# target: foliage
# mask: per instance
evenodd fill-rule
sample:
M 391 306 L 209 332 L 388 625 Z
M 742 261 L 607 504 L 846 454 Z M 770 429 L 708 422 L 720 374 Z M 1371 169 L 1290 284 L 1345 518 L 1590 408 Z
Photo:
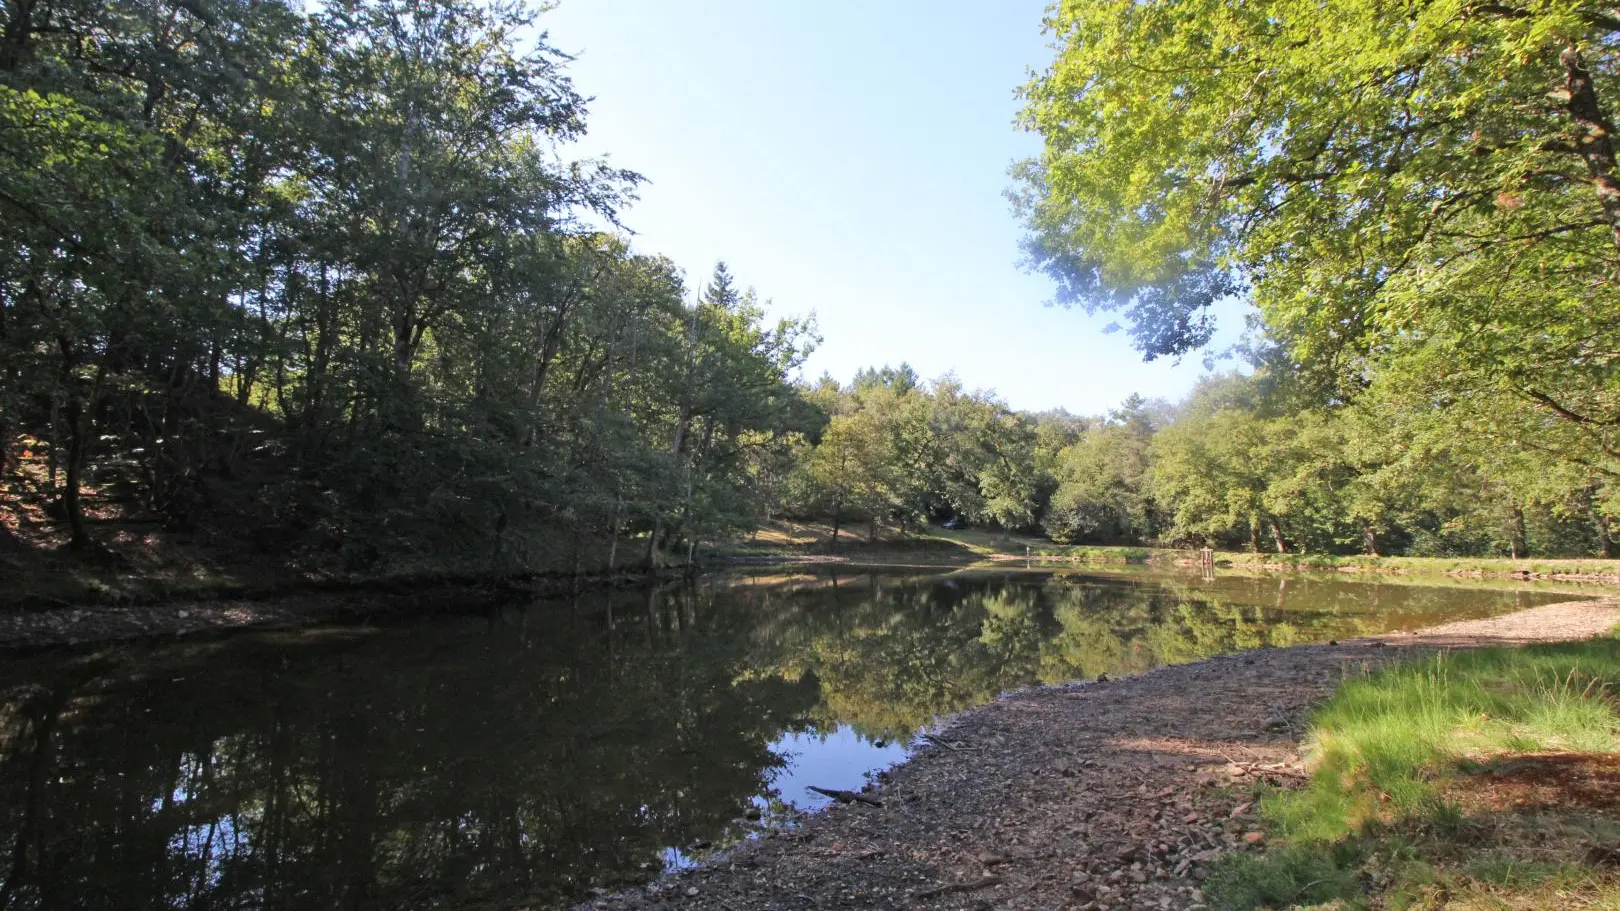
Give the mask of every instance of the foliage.
M 1144 4 L 1115 0 L 1082 0 L 1055 5 L 1044 23 L 1059 50 L 1054 63 L 1024 87 L 1024 124 L 1043 136 L 1043 154 L 1015 168 L 1031 263 L 1057 280 L 1060 302 L 1123 311 L 1136 343 L 1149 356 L 1187 353 L 1209 341 L 1213 302 L 1243 292 L 1258 309 L 1264 336 L 1253 345 L 1260 362 L 1332 403 L 1362 396 L 1370 382 L 1456 445 L 1517 449 L 1541 461 L 1567 464 L 1610 485 L 1620 474 L 1620 318 L 1613 282 L 1620 264 L 1620 180 L 1610 112 L 1620 91 L 1619 18 L 1601 5 L 1502 4 L 1452 0 L 1403 5 L 1364 2 L 1228 4 L 1191 0 Z M 1254 515 L 1259 494 L 1249 489 L 1206 512 Z M 1372 535 L 1385 520 L 1374 503 L 1355 516 Z
M 366 571 L 433 566 L 562 569 L 627 561 L 632 538 L 650 563 L 753 523 L 797 436 L 819 423 L 790 380 L 815 338 L 806 322 L 767 324 L 754 294 L 737 290 L 723 265 L 702 295 L 691 295 L 673 263 L 634 250 L 610 230 L 639 176 L 598 162 L 564 160 L 562 150 L 585 131 L 585 102 L 527 8 L 508 2 L 350 0 L 313 6 L 231 2 L 8 4 L 0 18 L 0 390 L 0 466 L 53 502 L 75 551 L 95 551 L 86 497 L 183 532 L 207 525 L 256 552 L 327 569 Z M 25 435 L 43 470 L 20 471 L 10 458 Z
M 1038 491 L 1034 420 L 1013 411 L 989 393 L 966 391 L 952 376 L 924 384 L 908 366 L 862 371 L 847 389 L 826 378 L 810 396 L 832 417 L 825 431 L 802 465 L 804 476 L 795 502 L 783 503 L 782 512 L 829 515 L 836 525 L 849 517 L 875 524 L 881 520 L 906 527 L 954 518 L 1006 528 L 1031 527 L 1036 520 Z
M 903 371 L 902 393 L 873 370 L 847 391 L 828 379 L 808 395 L 833 416 L 819 443 L 799 450 L 799 479 L 778 511 L 907 525 L 955 518 L 1010 531 L 1041 529 L 1052 541 L 1067 545 L 1195 545 L 1292 554 L 1403 554 L 1435 557 L 1560 555 L 1612 556 L 1614 510 L 1603 475 L 1570 463 L 1547 463 L 1526 449 L 1480 436 L 1458 440 L 1447 419 L 1387 390 L 1376 389 L 1348 405 L 1312 407 L 1262 373 L 1210 376 L 1176 407 L 1132 397 L 1107 417 L 1085 418 L 1058 413 L 1018 415 L 984 395 L 964 395 L 950 379 L 923 385 Z

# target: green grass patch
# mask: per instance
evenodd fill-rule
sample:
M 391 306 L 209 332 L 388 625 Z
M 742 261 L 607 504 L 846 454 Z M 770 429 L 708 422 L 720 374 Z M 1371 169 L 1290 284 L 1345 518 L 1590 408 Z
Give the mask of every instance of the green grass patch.
M 1570 577 L 1610 583 L 1620 577 L 1620 561 L 1600 559 L 1514 559 L 1494 557 L 1377 557 L 1360 555 L 1292 554 L 1238 552 L 1221 552 L 1216 555 L 1218 562 L 1236 568 L 1275 568 L 1310 571 L 1349 571 L 1398 573 L 1402 574 L 1532 578 Z
M 1619 848 L 1620 752 L 1620 640 L 1611 637 L 1582 642 L 1445 654 L 1348 681 L 1313 716 L 1307 743 L 1313 772 L 1305 788 L 1269 794 L 1260 804 L 1273 846 L 1263 855 L 1231 855 L 1213 870 L 1205 890 L 1216 909 L 1302 908 L 1334 903 L 1343 908 L 1620 908 L 1620 871 L 1609 848 Z

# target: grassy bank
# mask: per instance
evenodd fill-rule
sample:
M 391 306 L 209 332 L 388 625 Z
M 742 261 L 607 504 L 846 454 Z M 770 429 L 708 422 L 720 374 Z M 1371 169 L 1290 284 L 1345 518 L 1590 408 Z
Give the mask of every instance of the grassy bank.
M 1223 552 L 1216 555 L 1219 563 L 1237 568 L 1428 574 L 1441 574 L 1463 576 L 1541 578 L 1590 578 L 1596 580 L 1620 580 L 1620 560 L 1586 559 L 1515 559 L 1488 557 L 1461 557 L 1457 558 L 1344 556 L 1310 554 L 1242 553 Z M 1181 552 L 1190 558 L 1191 552 Z
M 947 529 L 935 526 L 902 530 L 885 524 L 872 528 L 864 524 L 841 528 L 835 541 L 829 522 L 774 520 L 748 539 L 719 548 L 716 552 L 723 557 L 765 557 L 785 559 L 809 556 L 841 556 L 856 561 L 887 562 L 899 561 L 956 562 L 1033 557 L 1050 560 L 1115 563 L 1165 561 L 1189 557 L 1191 552 L 1140 547 L 1070 546 L 1027 535 L 980 529 Z
M 1445 655 L 1389 669 L 1346 683 L 1313 717 L 1308 740 L 1313 776 L 1301 790 L 1262 795 L 1261 810 L 1271 837 L 1265 854 L 1230 856 L 1205 886 L 1213 907 L 1235 911 L 1264 908 L 1421 909 L 1620 909 L 1620 723 L 1615 686 L 1620 685 L 1620 639 L 1610 637 L 1585 642 Z

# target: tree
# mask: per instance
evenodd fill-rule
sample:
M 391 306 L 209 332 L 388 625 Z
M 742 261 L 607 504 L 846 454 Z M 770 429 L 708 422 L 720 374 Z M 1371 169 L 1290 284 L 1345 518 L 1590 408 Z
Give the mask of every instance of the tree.
M 1148 402 L 1134 395 L 1104 421 L 1084 432 L 1078 440 L 1062 451 L 1054 471 L 1059 483 L 1048 507 L 1043 528 L 1057 541 L 1082 543 L 1139 543 L 1152 539 L 1156 532 L 1154 503 L 1148 481 L 1151 441 L 1157 429 L 1148 413 Z
M 1351 395 L 1379 370 L 1397 369 L 1426 382 L 1431 400 L 1463 415 L 1487 411 L 1536 428 L 1539 449 L 1613 479 L 1620 470 L 1620 298 L 1612 289 L 1620 263 L 1620 179 L 1611 114 L 1620 90 L 1620 18 L 1602 4 L 1520 5 L 1448 0 L 1399 5 L 1347 1 L 1234 5 L 1192 0 L 1142 4 L 1118 0 L 1086 0 L 1057 7 L 1045 23 L 1061 49 L 1054 64 L 1024 87 L 1024 123 L 1046 140 L 1043 155 L 1016 167 L 1031 263 L 1059 281 L 1059 300 L 1124 311 L 1138 345 L 1148 356 L 1185 353 L 1208 341 L 1211 302 L 1246 287 L 1291 370 L 1326 375 Z

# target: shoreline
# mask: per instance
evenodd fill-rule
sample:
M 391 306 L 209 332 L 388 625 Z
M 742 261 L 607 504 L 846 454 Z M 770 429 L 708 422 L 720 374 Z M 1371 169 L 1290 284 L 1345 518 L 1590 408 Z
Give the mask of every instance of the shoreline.
M 644 570 L 576 575 L 405 576 L 366 580 L 309 583 L 283 589 L 164 598 L 113 604 L 93 603 L 0 611 L 0 654 L 27 653 L 118 642 L 172 640 L 259 630 L 282 629 L 326 623 L 362 623 L 385 618 L 403 618 L 464 611 L 517 598 L 563 597 L 581 592 L 664 583 L 685 574 L 685 568 L 677 567 L 650 574 Z
M 1131 562 L 1122 559 L 1063 557 L 966 556 L 925 551 L 875 554 L 759 554 L 722 556 L 695 567 L 667 567 L 650 574 L 644 569 L 571 575 L 566 573 L 464 574 L 436 573 L 353 579 L 308 579 L 270 587 L 236 586 L 151 593 L 147 596 L 73 601 L 20 597 L 0 610 L 0 654 L 38 651 L 114 642 L 185 638 L 200 635 L 226 635 L 230 632 L 430 615 L 492 604 L 511 598 L 555 598 L 583 592 L 659 584 L 688 575 L 766 567 L 847 568 L 872 571 L 1002 569 L 1009 563 L 1026 562 L 1034 569 L 1050 570 L 1066 566 L 1091 566 L 1103 571 Z M 1295 563 L 1248 563 L 1224 568 L 1240 574 L 1339 573 L 1397 576 L 1421 585 L 1422 580 L 1490 580 L 1620 586 L 1620 575 L 1536 575 L 1471 571 L 1426 572 L 1399 568 L 1301 566 Z M 1186 570 L 1191 564 L 1152 559 L 1135 563 Z M 1598 590 L 1593 597 L 1606 598 L 1610 593 Z
M 1262 850 L 1265 838 L 1252 809 L 1255 784 L 1290 785 L 1305 780 L 1299 740 L 1309 708 L 1349 674 L 1434 650 L 1528 644 L 1603 636 L 1620 623 L 1620 599 L 1564 601 L 1493 617 L 1330 644 L 1259 650 L 1163 667 L 1133 677 L 1027 689 L 956 716 L 906 761 L 878 775 L 866 797 L 879 804 L 832 805 L 789 831 L 770 831 L 696 868 L 668 875 L 646 887 L 579 904 L 580 911 L 646 911 L 672 908 L 729 911 L 814 907 L 1157 909 L 1204 908 L 1199 886 L 1210 864 L 1225 853 Z
M 924 550 L 912 553 L 901 551 L 882 551 L 872 556 L 855 553 L 835 554 L 819 553 L 745 554 L 723 557 L 718 566 L 846 566 L 869 567 L 896 566 L 970 566 L 1028 562 L 1037 566 L 1089 565 L 1096 566 L 1139 565 L 1193 569 L 1200 565 L 1196 559 L 1176 555 L 1191 551 L 1155 550 L 1147 557 L 1092 553 L 1077 555 L 993 553 L 964 556 Z M 1563 571 L 1528 568 L 1428 567 L 1420 565 L 1401 565 L 1386 561 L 1418 561 L 1432 558 L 1330 558 L 1326 561 L 1306 560 L 1247 559 L 1249 555 L 1217 554 L 1217 568 L 1227 571 L 1277 573 L 1338 573 L 1354 575 L 1385 575 L 1409 578 L 1488 579 L 1530 582 L 1557 582 L 1620 587 L 1620 560 L 1612 571 Z M 1451 561 L 1433 557 L 1440 565 Z

